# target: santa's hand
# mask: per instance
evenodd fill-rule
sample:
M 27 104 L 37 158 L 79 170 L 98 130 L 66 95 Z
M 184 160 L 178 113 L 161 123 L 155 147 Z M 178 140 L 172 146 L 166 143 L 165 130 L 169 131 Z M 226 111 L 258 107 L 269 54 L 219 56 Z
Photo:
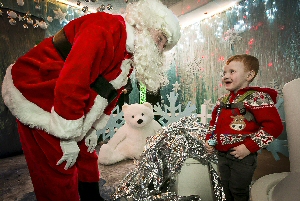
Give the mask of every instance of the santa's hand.
M 64 168 L 66 170 L 74 165 L 76 161 L 80 150 L 77 144 L 78 143 L 73 140 L 67 141 L 62 141 L 61 139 L 60 144 L 63 154 L 62 158 L 58 161 L 56 165 L 60 165 L 62 162 L 66 161 L 66 164 Z
M 88 147 L 87 152 L 92 153 L 94 151 L 97 144 L 97 142 L 98 138 L 96 133 L 98 132 L 93 128 L 91 129 L 90 129 L 85 138 L 85 145 Z

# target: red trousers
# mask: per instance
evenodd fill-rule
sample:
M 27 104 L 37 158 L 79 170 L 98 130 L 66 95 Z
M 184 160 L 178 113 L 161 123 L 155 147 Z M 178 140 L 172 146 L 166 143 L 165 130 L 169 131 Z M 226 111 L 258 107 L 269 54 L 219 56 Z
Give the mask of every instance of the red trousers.
M 66 161 L 59 165 L 55 165 L 63 155 L 60 145 L 60 140 L 57 138 L 41 130 L 30 128 L 17 121 L 18 123 L 18 130 L 22 147 L 27 163 L 34 189 L 38 201 L 79 201 L 80 199 L 78 191 L 78 181 L 85 182 L 98 182 L 100 177 L 97 161 L 98 157 L 95 151 L 92 153 L 88 153 L 84 140 L 77 142 L 80 150 L 77 160 L 74 166 L 66 170 L 64 168 Z

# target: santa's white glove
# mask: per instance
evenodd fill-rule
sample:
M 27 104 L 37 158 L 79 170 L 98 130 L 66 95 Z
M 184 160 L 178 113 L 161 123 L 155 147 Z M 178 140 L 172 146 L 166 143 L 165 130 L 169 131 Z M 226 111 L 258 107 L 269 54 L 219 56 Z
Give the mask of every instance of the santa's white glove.
M 62 141 L 61 139 L 60 144 L 61 148 L 63 152 L 63 154 L 62 158 L 58 161 L 56 165 L 60 165 L 62 162 L 66 161 L 66 164 L 64 168 L 66 170 L 74 165 L 76 161 L 80 150 L 78 146 L 76 141 L 72 140 L 68 141 Z
M 96 130 L 93 128 L 91 128 L 88 132 L 85 138 L 85 145 L 88 147 L 87 152 L 92 153 L 94 151 L 97 144 L 98 137 L 97 136 L 97 130 Z

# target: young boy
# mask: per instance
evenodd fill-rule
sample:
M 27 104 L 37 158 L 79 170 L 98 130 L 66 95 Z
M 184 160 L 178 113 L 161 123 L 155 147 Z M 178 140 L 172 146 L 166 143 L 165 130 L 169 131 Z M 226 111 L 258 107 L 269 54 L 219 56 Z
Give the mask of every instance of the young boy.
M 249 87 L 249 85 L 257 75 L 259 68 L 259 64 L 258 59 L 250 55 L 243 54 L 233 56 L 228 59 L 224 68 L 222 81 L 226 88 L 230 93 L 220 98 L 212 113 L 212 119 L 210 123 L 210 131 L 206 137 L 206 142 L 205 147 L 209 154 L 217 149 L 218 161 L 218 166 L 222 184 L 227 201 L 249 201 L 249 186 L 251 183 L 253 175 L 257 165 L 257 151 L 264 148 L 282 133 L 283 127 L 279 114 L 275 106 L 277 94 L 275 90 L 269 88 Z

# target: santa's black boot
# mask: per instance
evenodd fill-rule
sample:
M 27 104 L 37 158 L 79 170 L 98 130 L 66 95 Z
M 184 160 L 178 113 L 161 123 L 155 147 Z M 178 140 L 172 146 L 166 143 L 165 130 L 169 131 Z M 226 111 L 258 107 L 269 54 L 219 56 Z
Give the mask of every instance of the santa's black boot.
M 100 196 L 99 187 L 99 183 L 97 182 L 80 182 L 79 180 L 78 187 L 80 198 L 81 201 L 104 201 L 104 199 Z

